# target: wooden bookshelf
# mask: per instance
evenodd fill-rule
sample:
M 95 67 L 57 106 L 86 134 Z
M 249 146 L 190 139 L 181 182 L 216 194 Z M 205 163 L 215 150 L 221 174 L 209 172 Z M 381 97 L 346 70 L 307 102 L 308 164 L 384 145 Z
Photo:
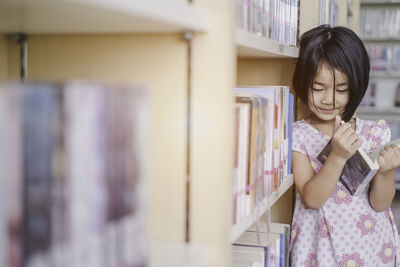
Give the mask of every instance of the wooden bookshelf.
M 400 79 L 400 73 L 381 72 L 375 72 L 377 73 L 372 72 L 371 74 L 370 72 L 370 78 L 373 79 Z
M 364 36 L 361 38 L 363 42 L 374 43 L 389 43 L 387 44 L 394 43 L 399 43 L 400 41 L 400 37 L 385 36 L 379 37 L 366 37 Z
M 235 29 L 236 36 L 235 40 L 237 49 L 237 53 L 238 57 L 246 57 L 269 58 L 297 58 L 299 50 L 297 47 L 281 44 L 277 42 L 257 35 L 240 29 Z
M 357 113 L 370 114 L 391 114 L 400 115 L 400 107 L 387 108 L 383 108 L 365 107 L 361 107 L 357 109 Z
M 279 188 L 274 192 L 272 194 L 269 199 L 269 204 L 271 208 L 279 199 L 280 199 L 282 195 L 288 191 L 290 187 L 294 184 L 293 175 L 288 175 L 283 181 Z
M 186 3 L 171 1 L 156 0 L 136 1 L 115 0 L 111 1 L 103 0 L 26 0 L 22 1 L 8 0 L 2 0 L 0 3 L 0 33 L 13 33 L 17 32 L 32 33 L 125 33 L 166 33 L 188 31 L 186 30 L 204 32 L 208 28 L 206 12 Z
M 363 7 L 399 7 L 400 5 L 400 1 L 394 1 L 389 0 L 385 1 L 361 1 L 360 4 Z
M 283 181 L 277 190 L 273 192 L 271 196 L 265 198 L 257 204 L 252 213 L 248 216 L 240 221 L 236 224 L 232 226 L 231 231 L 231 244 L 250 227 L 265 214 L 266 211 L 272 207 L 275 203 L 293 184 L 293 175 L 288 175 Z
M 171 267 L 203 267 L 208 266 L 207 252 L 205 247 L 188 243 L 176 242 L 156 241 L 152 241 L 149 247 L 150 261 L 149 267 L 154 267 L 164 266 Z

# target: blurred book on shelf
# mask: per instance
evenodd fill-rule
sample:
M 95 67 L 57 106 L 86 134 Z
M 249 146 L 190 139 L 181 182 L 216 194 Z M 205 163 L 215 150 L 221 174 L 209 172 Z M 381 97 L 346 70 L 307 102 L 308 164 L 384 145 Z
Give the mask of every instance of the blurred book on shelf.
M 0 148 L 0 181 L 1 185 L 0 226 L 0 266 L 20 267 L 113 266 L 145 266 L 148 257 L 146 229 L 147 207 L 147 163 L 148 95 L 144 88 L 80 81 L 73 81 L 62 84 L 28 83 L 0 83 Z
M 397 103 L 396 96 L 397 92 L 400 91 L 400 79 L 390 78 L 381 79 L 379 78 L 371 78 L 369 85 L 363 99 L 360 104 L 360 107 L 373 107 L 377 109 L 383 109 L 388 110 L 396 108 L 396 101 Z
M 360 34 L 362 38 L 379 38 L 383 39 L 387 38 L 400 38 L 400 26 L 399 22 L 400 18 L 400 5 L 392 6 L 387 6 L 371 5 L 369 6 L 363 6 L 360 10 Z M 387 3 L 390 1 L 384 1 Z
M 299 0 L 236 0 L 236 27 L 262 37 L 276 41 L 282 44 L 296 46 L 297 42 L 298 18 L 299 4 Z

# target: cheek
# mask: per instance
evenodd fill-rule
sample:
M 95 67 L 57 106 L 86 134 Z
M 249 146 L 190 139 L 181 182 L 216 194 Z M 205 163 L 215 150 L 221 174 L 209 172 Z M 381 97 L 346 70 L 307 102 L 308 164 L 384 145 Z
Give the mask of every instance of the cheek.
M 349 95 L 345 95 L 347 96 L 342 96 L 337 99 L 338 101 L 337 100 L 338 104 L 339 104 L 344 107 L 348 104 L 350 99 Z

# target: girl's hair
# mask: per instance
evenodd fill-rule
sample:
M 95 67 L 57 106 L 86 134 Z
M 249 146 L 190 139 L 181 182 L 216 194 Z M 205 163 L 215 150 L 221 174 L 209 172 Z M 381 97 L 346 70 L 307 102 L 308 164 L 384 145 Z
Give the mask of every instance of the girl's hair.
M 347 28 L 338 26 L 333 28 L 328 25 L 321 25 L 306 32 L 301 36 L 300 43 L 300 50 L 298 59 L 293 77 L 293 87 L 296 95 L 308 106 L 308 97 L 316 75 L 318 68 L 324 64 L 331 68 L 334 76 L 334 68 L 347 75 L 350 95 L 349 101 L 342 116 L 343 121 L 347 121 L 351 119 L 362 99 L 368 86 L 369 79 L 370 63 L 368 54 L 362 42 L 356 34 L 351 30 Z

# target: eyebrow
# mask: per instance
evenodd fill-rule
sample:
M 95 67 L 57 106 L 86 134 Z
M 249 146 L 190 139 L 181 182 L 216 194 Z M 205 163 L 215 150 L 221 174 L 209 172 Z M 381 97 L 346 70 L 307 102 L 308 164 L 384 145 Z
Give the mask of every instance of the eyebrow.
M 348 84 L 347 82 L 342 82 L 344 83 L 340 83 L 336 84 L 336 87 L 345 86 L 349 85 Z M 316 81 L 315 80 L 313 84 L 315 84 L 325 86 L 325 84 L 321 82 Z

